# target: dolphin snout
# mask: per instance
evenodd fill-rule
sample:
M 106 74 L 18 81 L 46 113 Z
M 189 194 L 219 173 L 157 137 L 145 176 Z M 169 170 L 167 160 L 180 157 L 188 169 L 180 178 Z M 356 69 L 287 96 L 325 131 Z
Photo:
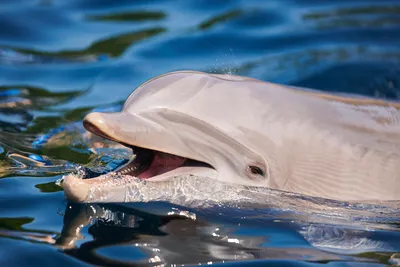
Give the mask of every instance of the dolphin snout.
M 86 130 L 97 135 L 107 139 L 119 142 L 120 138 L 118 138 L 122 129 L 122 126 L 129 123 L 129 115 L 127 119 L 127 115 L 121 112 L 111 113 L 106 113 L 94 112 L 87 115 L 83 120 L 83 125 Z
M 88 114 L 85 118 L 84 117 L 83 124 L 84 128 L 88 131 L 97 135 L 105 138 L 109 138 L 108 134 L 104 133 L 108 127 L 106 126 L 108 126 L 102 114 L 97 112 L 96 112 Z

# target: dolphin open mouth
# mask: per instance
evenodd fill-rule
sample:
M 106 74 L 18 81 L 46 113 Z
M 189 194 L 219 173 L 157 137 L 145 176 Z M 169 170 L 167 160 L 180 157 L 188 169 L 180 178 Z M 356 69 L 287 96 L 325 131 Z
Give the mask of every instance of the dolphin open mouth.
M 171 154 L 143 148 L 132 146 L 128 146 L 132 148 L 134 155 L 129 162 L 113 171 L 118 175 L 127 175 L 132 176 L 143 179 L 148 179 L 160 177 L 162 175 L 175 170 L 182 167 L 191 167 L 202 166 L 212 168 L 208 164 L 194 160 L 186 158 Z
M 133 156 L 127 163 L 113 171 L 117 175 L 126 175 L 138 178 L 155 180 L 156 177 L 159 180 L 166 179 L 172 176 L 184 173 L 184 169 L 187 169 L 195 167 L 199 167 L 214 168 L 206 163 L 191 159 L 172 154 L 132 145 L 124 143 L 109 136 L 89 121 L 84 120 L 83 124 L 86 129 L 94 134 L 117 142 L 133 150 Z M 181 168 L 183 170 L 177 170 Z
M 76 202 L 124 202 L 129 198 L 132 193 L 129 185 L 137 183 L 138 179 L 157 182 L 167 181 L 174 177 L 185 176 L 199 176 L 216 177 L 217 173 L 215 169 L 210 165 L 206 163 L 180 156 L 134 145 L 118 140 L 107 134 L 89 120 L 84 120 L 83 124 L 86 129 L 94 134 L 119 143 L 133 150 L 133 156 L 125 165 L 121 166 L 109 173 L 92 175 L 83 179 L 71 174 L 64 177 L 63 186 L 66 197 L 70 200 Z

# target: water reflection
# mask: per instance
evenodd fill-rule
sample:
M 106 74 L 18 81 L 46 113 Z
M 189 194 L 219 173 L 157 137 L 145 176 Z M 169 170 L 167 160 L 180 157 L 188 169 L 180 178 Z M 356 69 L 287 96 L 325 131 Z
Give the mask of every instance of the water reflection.
M 393 4 L 386 5 L 376 5 L 348 7 L 343 7 L 331 8 L 325 12 L 323 9 L 318 12 L 310 12 L 303 15 L 303 19 L 321 19 L 331 17 L 353 16 L 354 15 L 393 15 L 400 14 L 400 6 Z
M 156 21 L 164 19 L 166 16 L 166 14 L 160 11 L 130 11 L 132 12 L 111 13 L 113 14 L 108 13 L 104 15 L 91 15 L 87 17 L 88 20 L 92 20 L 117 22 L 130 21 L 135 22 L 152 21 Z
M 229 20 L 242 15 L 244 11 L 238 10 L 227 11 L 226 13 L 215 16 L 214 17 L 203 22 L 199 25 L 199 28 L 204 30 L 207 29 L 208 29 L 216 25 L 216 24 L 223 23 Z
M 96 41 L 86 48 L 81 50 L 68 50 L 57 52 L 45 52 L 19 48 L 8 48 L 23 54 L 33 56 L 37 56 L 35 62 L 38 63 L 42 62 L 47 63 L 53 59 L 69 59 L 63 62 L 74 61 L 89 61 L 98 60 L 98 61 L 106 59 L 109 57 L 118 57 L 129 47 L 135 43 L 159 34 L 165 32 L 164 28 L 159 27 L 157 28 L 152 28 L 135 32 L 125 33 L 121 35 L 114 36 L 101 40 Z
M 28 230 L 21 226 L 34 220 L 30 218 L 0 218 L 0 228 L 11 230 L 7 232 L 0 232 L 0 235 L 12 238 L 20 238 L 36 242 L 50 243 L 62 248 L 65 253 L 91 264 L 108 265 L 139 265 L 148 263 L 167 264 L 192 264 L 243 260 L 266 259 L 287 259 L 314 262 L 340 261 L 379 262 L 387 264 L 393 255 L 389 252 L 395 247 L 386 248 L 380 247 L 383 252 L 355 253 L 355 249 L 360 249 L 359 244 L 369 245 L 373 249 L 379 250 L 375 243 L 386 244 L 396 244 L 396 239 L 374 241 L 379 235 L 364 229 L 354 229 L 324 224 L 308 223 L 308 226 L 282 220 L 263 219 L 263 227 L 259 229 L 260 217 L 256 221 L 240 219 L 225 221 L 218 220 L 214 222 L 208 213 L 201 212 L 194 214 L 176 207 L 170 208 L 168 215 L 152 214 L 125 204 L 121 205 L 112 204 L 104 205 L 83 205 L 69 204 L 65 210 L 63 227 L 60 233 L 47 233 L 42 231 Z M 342 247 L 334 253 L 328 252 L 326 244 L 319 244 L 315 241 L 321 237 L 323 232 L 323 240 Z M 283 227 L 287 232 L 283 235 L 278 231 Z M 88 234 L 82 232 L 85 227 Z
M 135 262 L 135 264 L 154 262 L 162 264 L 191 264 L 240 260 L 263 259 L 291 259 L 312 261 L 353 260 L 363 260 L 356 257 L 336 255 L 328 252 L 324 252 L 307 245 L 300 240 L 294 241 L 302 245 L 279 248 L 267 245 L 269 238 L 274 239 L 273 229 L 282 227 L 269 221 L 265 221 L 264 228 L 272 228 L 266 236 L 252 235 L 252 229 L 243 227 L 248 234 L 235 233 L 241 230 L 240 227 L 214 224 L 207 222 L 206 218 L 198 214 L 195 220 L 181 215 L 153 215 L 128 206 L 108 205 L 72 205 L 67 208 L 65 212 L 63 229 L 60 236 L 56 240 L 56 245 L 64 248 L 66 253 L 92 264 L 113 264 L 120 265 Z M 90 241 L 84 241 L 80 230 L 89 224 L 88 232 L 92 236 Z M 292 236 L 288 235 L 289 240 L 298 238 L 297 232 L 293 231 Z M 116 250 L 121 250 L 116 254 L 110 252 Z
M 349 264 L 353 262 L 376 263 L 388 264 L 396 261 L 400 242 L 400 234 L 392 231 L 374 230 L 367 226 L 340 225 L 327 220 L 318 222 L 312 218 L 299 214 L 273 210 L 236 210 L 229 208 L 222 208 L 199 210 L 187 209 L 183 207 L 152 203 L 88 205 L 68 203 L 63 214 L 63 227 L 57 232 L 33 229 L 28 226 L 35 220 L 31 217 L 7 218 L 0 218 L 0 237 L 42 244 L 47 244 L 58 247 L 61 252 L 87 263 L 96 265 L 131 266 L 164 266 L 174 264 L 203 264 L 247 260 L 264 260 L 265 264 L 279 260 L 294 260 L 308 262 L 345 262 Z M 251 214 L 260 214 L 252 217 Z
M 307 12 L 302 15 L 302 18 L 307 21 L 312 20 L 315 27 L 322 29 L 345 28 L 357 28 L 392 27 L 400 25 L 400 19 L 398 16 L 400 13 L 400 6 L 396 5 L 381 6 L 379 5 L 372 5 L 370 6 L 348 7 L 331 8 L 328 10 L 322 10 Z
M 34 230 L 28 229 L 24 226 L 34 221 L 34 218 L 28 217 L 19 217 L 17 218 L 0 218 L 0 236 L 18 240 L 21 239 L 31 242 L 40 243 L 46 243 L 53 244 L 55 243 L 53 237 L 54 233 L 47 231 Z

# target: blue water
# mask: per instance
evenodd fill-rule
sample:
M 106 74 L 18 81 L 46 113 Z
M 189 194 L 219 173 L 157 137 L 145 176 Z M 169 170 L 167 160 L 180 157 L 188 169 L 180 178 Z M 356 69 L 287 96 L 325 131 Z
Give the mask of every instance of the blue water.
M 146 266 L 214 264 L 241 266 L 382 266 L 400 263 L 400 221 L 383 216 L 369 224 L 351 219 L 341 223 L 328 219 L 322 222 L 311 221 L 302 215 L 267 209 L 259 210 L 218 207 L 208 210 L 174 206 L 167 203 L 143 203 L 119 205 L 79 205 L 68 203 L 56 181 L 81 165 L 112 168 L 119 164 L 118 151 L 108 147 L 102 139 L 88 142 L 80 122 L 84 115 L 93 110 L 113 111 L 118 109 L 133 89 L 146 80 L 169 71 L 187 69 L 249 76 L 264 80 L 339 92 L 354 93 L 383 98 L 398 99 L 400 92 L 400 1 L 339 0 L 335 1 L 309 0 L 263 0 L 136 1 L 118 0 L 1 0 L 0 8 L 0 266 Z M 90 148 L 102 146 L 103 150 L 96 154 Z

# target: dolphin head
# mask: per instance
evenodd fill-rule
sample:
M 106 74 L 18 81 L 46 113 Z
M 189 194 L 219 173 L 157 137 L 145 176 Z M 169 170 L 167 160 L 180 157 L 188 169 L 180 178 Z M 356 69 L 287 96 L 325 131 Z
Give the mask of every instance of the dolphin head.
M 106 175 L 89 179 L 80 179 L 69 175 L 64 181 L 64 190 L 68 198 L 75 201 L 88 201 L 89 191 L 95 186 L 103 202 L 112 201 L 117 202 L 124 201 L 124 188 L 129 181 L 129 177 L 141 178 L 149 182 L 160 182 L 184 176 L 205 176 L 232 184 L 275 187 L 273 167 L 277 165 L 277 155 L 273 155 L 282 142 L 280 134 L 273 134 L 268 138 L 263 134 L 269 123 L 268 117 L 273 114 L 274 107 L 263 101 L 259 94 L 261 82 L 254 79 L 235 76 L 210 74 L 188 71 L 181 71 L 166 74 L 148 81 L 138 87 L 127 99 L 120 113 L 90 113 L 84 118 L 83 125 L 89 131 L 100 136 L 117 142 L 133 149 L 134 157 L 124 166 L 114 171 L 114 175 Z M 124 182 L 118 181 L 115 175 L 125 176 Z

